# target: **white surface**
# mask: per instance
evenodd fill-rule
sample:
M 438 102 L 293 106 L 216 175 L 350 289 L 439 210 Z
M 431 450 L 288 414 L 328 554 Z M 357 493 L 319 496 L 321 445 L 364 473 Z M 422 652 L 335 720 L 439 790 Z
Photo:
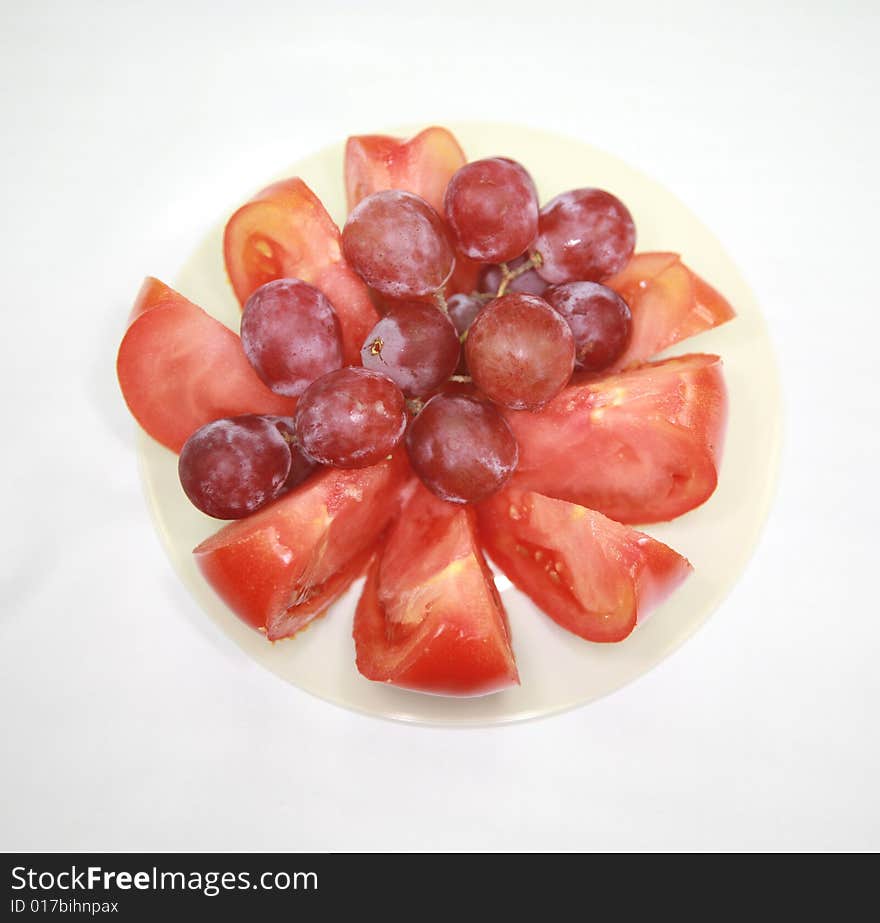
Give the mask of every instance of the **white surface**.
M 727 10 L 701 3 L 439 4 L 431 14 L 414 5 L 301 4 L 176 4 L 4 4 L 0 18 L 1 215 L 5 324 L 2 341 L 4 530 L 2 541 L 0 846 L 7 848 L 291 848 L 300 849 L 531 848 L 813 849 L 880 848 L 877 788 L 880 622 L 876 597 L 878 417 L 876 242 L 880 22 L 873 2 L 815 3 L 776 13 L 750 0 Z M 335 709 L 284 684 L 245 657 L 198 609 L 169 567 L 146 512 L 134 461 L 134 432 L 115 387 L 112 360 L 128 306 L 145 272 L 169 279 L 227 202 L 282 166 L 340 136 L 386 124 L 490 117 L 564 131 L 612 151 L 670 187 L 716 232 L 753 287 L 774 335 L 788 409 L 780 491 L 759 551 L 736 589 L 702 630 L 661 667 L 608 699 L 547 721 L 493 730 L 437 730 L 384 723 Z
M 650 525 L 646 531 L 688 557 L 695 569 L 686 582 L 622 644 L 590 644 L 557 626 L 504 578 L 500 587 L 509 618 L 521 685 L 490 696 L 471 699 L 420 695 L 364 680 L 356 670 L 351 632 L 360 581 L 326 615 L 293 641 L 273 645 L 235 618 L 202 577 L 191 550 L 218 529 L 218 523 L 195 510 L 181 492 L 175 455 L 145 435 L 137 441 L 146 487 L 161 535 L 175 567 L 205 612 L 250 656 L 286 680 L 326 700 L 377 716 L 450 725 L 484 725 L 541 716 L 597 699 L 641 675 L 672 652 L 695 631 L 727 595 L 752 554 L 772 498 L 780 449 L 781 411 L 778 376 L 764 321 L 746 283 L 712 234 L 667 190 L 607 153 L 555 133 L 496 123 L 449 123 L 471 159 L 503 153 L 528 165 L 543 201 L 586 182 L 618 193 L 634 215 L 642 250 L 680 250 L 690 265 L 724 293 L 738 311 L 735 321 L 673 347 L 670 354 L 705 350 L 722 354 L 729 402 L 729 422 L 718 489 L 703 507 L 670 523 Z M 222 220 L 189 257 L 174 283 L 183 294 L 237 330 L 241 314 L 222 263 Z M 282 170 L 283 176 L 302 175 L 338 223 L 345 221 L 342 140 Z M 412 126 L 394 130 L 407 137 L 418 130 Z M 266 185 L 279 177 L 267 175 L 258 185 Z

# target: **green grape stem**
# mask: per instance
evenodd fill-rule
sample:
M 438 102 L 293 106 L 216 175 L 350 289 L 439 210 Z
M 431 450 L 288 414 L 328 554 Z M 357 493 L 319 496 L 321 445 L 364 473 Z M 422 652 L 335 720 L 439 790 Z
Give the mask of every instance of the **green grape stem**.
M 515 270 L 511 271 L 506 263 L 499 264 L 502 274 L 502 278 L 495 297 L 501 297 L 506 291 L 511 282 L 526 272 L 543 264 L 543 260 L 540 253 L 536 252 L 531 255 L 529 259 Z

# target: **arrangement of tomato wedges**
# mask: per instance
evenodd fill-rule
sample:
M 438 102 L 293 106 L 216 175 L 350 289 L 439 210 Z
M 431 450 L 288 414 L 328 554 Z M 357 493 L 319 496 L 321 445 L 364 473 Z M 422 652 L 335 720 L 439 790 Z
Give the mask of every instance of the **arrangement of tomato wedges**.
M 705 502 L 716 488 L 726 419 L 726 393 L 720 357 L 698 353 L 652 362 L 663 349 L 734 318 L 730 304 L 674 252 L 637 252 L 633 215 L 611 191 L 584 186 L 542 203 L 527 168 L 504 155 L 468 162 L 454 135 L 434 126 L 407 140 L 381 135 L 349 138 L 343 172 L 350 214 L 341 232 L 302 178 L 269 185 L 231 215 L 224 233 L 224 264 L 243 313 L 238 335 L 160 281 L 148 278 L 137 297 L 118 355 L 118 379 L 130 411 L 147 433 L 176 454 L 182 490 L 201 513 L 230 522 L 193 550 L 200 572 L 233 612 L 272 641 L 289 638 L 325 612 L 357 578 L 366 577 L 353 624 L 357 669 L 369 680 L 439 695 L 477 696 L 519 684 L 510 627 L 486 556 L 556 624 L 591 643 L 621 642 L 693 569 L 686 558 L 632 526 L 672 520 Z

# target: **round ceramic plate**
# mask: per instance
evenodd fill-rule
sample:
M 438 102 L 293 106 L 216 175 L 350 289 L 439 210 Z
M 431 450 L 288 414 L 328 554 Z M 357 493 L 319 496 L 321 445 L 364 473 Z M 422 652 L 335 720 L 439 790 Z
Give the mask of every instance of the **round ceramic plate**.
M 706 620 L 737 580 L 753 550 L 771 500 L 779 452 L 780 398 L 776 369 L 764 322 L 749 288 L 714 236 L 665 188 L 613 157 L 575 140 L 517 126 L 490 124 L 450 125 L 471 160 L 501 153 L 523 162 L 535 178 L 542 202 L 569 188 L 591 185 L 606 188 L 621 197 L 633 212 L 638 230 L 638 250 L 673 250 L 731 301 L 739 315 L 732 322 L 680 344 L 669 353 L 708 351 L 722 355 L 730 399 L 729 423 L 718 489 L 706 504 L 671 523 L 649 526 L 644 530 L 690 558 L 696 572 L 624 642 L 611 645 L 592 644 L 562 630 L 499 574 L 497 580 L 509 617 L 522 686 L 485 697 L 462 699 L 422 695 L 369 682 L 357 673 L 351 631 L 360 580 L 325 615 L 296 637 L 271 645 L 261 634 L 239 622 L 204 581 L 193 563 L 191 550 L 219 526 L 189 505 L 177 481 L 176 456 L 142 434 L 139 445 L 145 487 L 159 532 L 177 572 L 206 612 L 244 651 L 282 679 L 335 704 L 382 717 L 435 724 L 468 725 L 508 722 L 554 713 L 597 699 L 638 677 L 670 654 Z M 175 284 L 182 293 L 237 331 L 240 312 L 223 270 L 221 221 L 187 262 Z M 281 176 L 300 175 L 317 194 L 337 222 L 344 223 L 343 142 L 291 166 Z M 259 188 L 274 180 L 268 176 L 265 182 L 241 191 L 222 220 Z

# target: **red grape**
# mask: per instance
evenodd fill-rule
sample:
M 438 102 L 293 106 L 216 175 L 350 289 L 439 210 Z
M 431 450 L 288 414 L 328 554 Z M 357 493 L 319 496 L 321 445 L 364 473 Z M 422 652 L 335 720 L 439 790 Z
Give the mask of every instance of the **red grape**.
M 462 293 L 451 296 L 447 301 L 447 307 L 450 318 L 460 337 L 468 330 L 485 302 L 479 298 Z
M 395 304 L 376 325 L 367 337 L 361 352 L 363 366 L 392 380 L 409 397 L 421 397 L 439 388 L 456 370 L 460 353 L 460 343 L 453 323 L 435 306 L 421 302 L 409 302 Z
M 515 292 L 496 298 L 485 306 L 471 326 L 466 344 L 466 359 L 473 381 L 481 391 L 494 401 L 514 409 L 538 410 L 561 391 L 570 379 L 574 364 L 574 336 L 564 318 L 540 297 Z
M 248 299 L 244 307 L 241 323 L 241 341 L 247 358 L 261 379 L 275 392 L 288 396 L 299 396 L 313 380 L 342 366 L 343 356 L 340 325 L 336 313 L 327 298 L 316 287 L 297 279 L 279 279 L 261 286 Z
M 296 432 L 303 450 L 315 461 L 341 468 L 361 468 L 377 463 L 390 454 L 402 438 L 407 422 L 405 399 L 398 387 L 386 377 L 364 368 L 344 368 L 324 376 L 313 383 L 300 398 L 295 419 Z
M 518 292 L 537 295 L 542 295 L 549 283 L 540 276 L 536 269 L 532 268 L 525 271 L 510 282 L 505 293 Z M 491 294 L 496 294 L 503 278 L 501 266 L 491 265 L 484 268 L 481 273 L 478 285 L 479 291 Z M 516 270 L 526 262 L 529 256 L 522 256 L 508 263 L 509 270 Z
M 387 297 L 400 300 L 425 297 L 441 289 L 449 278 L 454 267 L 454 252 L 441 218 L 427 202 L 412 193 L 396 190 L 385 190 L 369 196 L 361 201 L 350 214 L 342 233 L 342 241 L 345 258 L 366 283 Z
M 318 466 L 316 462 L 307 456 L 301 446 L 295 430 L 295 420 L 291 418 L 265 415 L 265 418 L 274 424 L 288 445 L 291 458 L 291 464 L 289 474 L 283 485 L 283 490 L 289 490 L 303 482 Z
M 469 395 L 439 394 L 427 402 L 410 426 L 407 436 L 407 447 L 412 467 L 427 487 L 444 500 L 460 503 L 480 501 L 499 490 L 515 471 L 518 460 L 518 445 L 506 421 L 492 405 Z
M 523 254 L 537 235 L 538 207 L 537 194 L 533 180 L 521 165 L 510 159 L 497 157 L 472 162 L 464 165 L 454 174 L 447 187 L 444 202 L 445 215 L 459 251 L 471 259 L 481 262 L 505 262 Z
M 622 356 L 630 340 L 632 316 L 628 305 L 616 292 L 598 283 L 590 282 L 575 282 L 548 288 L 544 297 L 568 322 L 575 339 L 575 359 L 577 367 L 591 372 L 600 371 L 610 366 Z
M 554 198 L 540 210 L 538 235 L 533 248 L 543 261 L 537 272 L 550 283 L 561 283 L 584 280 L 599 281 L 623 269 L 634 251 L 636 234 L 632 216 L 622 202 L 612 195 L 600 189 L 585 188 L 566 192 Z
M 178 464 L 179 478 L 184 491 L 194 506 L 208 515 L 220 519 L 239 519 L 256 511 L 280 492 L 290 471 L 291 455 L 285 439 L 269 418 L 255 415 L 244 415 L 208 423 L 192 434 L 182 448 Z

